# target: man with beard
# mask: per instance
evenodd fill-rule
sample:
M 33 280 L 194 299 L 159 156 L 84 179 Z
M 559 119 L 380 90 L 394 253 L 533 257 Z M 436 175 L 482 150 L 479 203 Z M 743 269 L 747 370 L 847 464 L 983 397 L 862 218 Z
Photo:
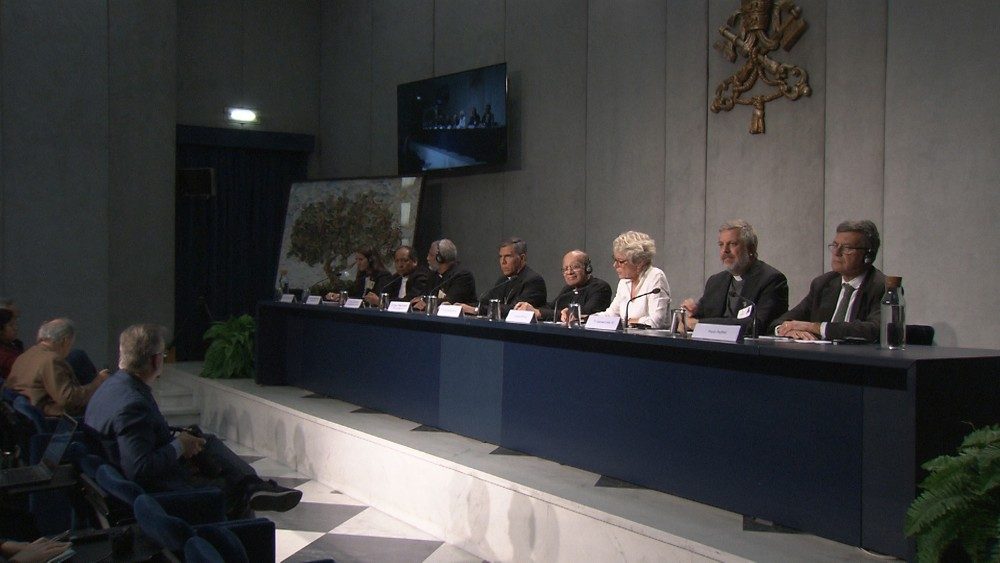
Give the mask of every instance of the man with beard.
M 712 276 L 707 280 L 703 296 L 696 302 L 692 299 L 687 299 L 681 304 L 689 313 L 688 328 L 693 329 L 700 321 L 718 324 L 739 324 L 744 326 L 744 333 L 749 335 L 751 323 L 755 323 L 759 335 L 775 319 L 788 310 L 788 287 L 786 275 L 759 259 L 757 253 L 757 236 L 752 226 L 742 219 L 734 219 L 720 225 L 718 239 L 719 256 L 725 270 Z

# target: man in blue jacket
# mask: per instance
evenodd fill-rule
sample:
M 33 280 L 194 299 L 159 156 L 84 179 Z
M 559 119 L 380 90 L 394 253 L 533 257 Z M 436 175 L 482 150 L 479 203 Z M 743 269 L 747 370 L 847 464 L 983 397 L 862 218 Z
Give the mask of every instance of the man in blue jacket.
M 198 436 L 199 432 L 172 431 L 155 401 L 150 387 L 163 371 L 165 347 L 164 329 L 156 325 L 142 324 L 129 327 L 121 334 L 119 368 L 92 396 L 86 410 L 84 422 L 101 434 L 109 459 L 118 465 L 125 475 L 149 491 L 181 490 L 212 485 L 223 490 L 227 498 L 227 508 L 231 517 L 241 517 L 249 510 L 287 511 L 297 505 L 302 495 L 301 491 L 282 487 L 271 481 L 263 481 L 251 467 L 214 436 Z

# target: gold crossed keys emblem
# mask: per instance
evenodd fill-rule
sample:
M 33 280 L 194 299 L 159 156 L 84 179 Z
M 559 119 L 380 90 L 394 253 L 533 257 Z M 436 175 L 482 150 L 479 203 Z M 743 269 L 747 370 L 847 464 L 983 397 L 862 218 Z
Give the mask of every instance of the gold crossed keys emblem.
M 725 58 L 734 63 L 738 57 L 745 59 L 744 64 L 734 73 L 719 84 L 710 108 L 713 113 L 732 110 L 736 104 L 753 106 L 750 130 L 751 134 L 765 133 L 764 114 L 765 104 L 783 96 L 791 100 L 811 94 L 807 72 L 799 67 L 774 60 L 768 55 L 780 47 L 788 53 L 807 29 L 809 25 L 801 18 L 801 9 L 790 0 L 741 0 L 739 10 L 733 13 L 719 30 L 723 38 L 714 44 L 714 48 L 720 51 Z M 747 94 L 759 81 L 764 82 L 766 92 L 755 95 Z

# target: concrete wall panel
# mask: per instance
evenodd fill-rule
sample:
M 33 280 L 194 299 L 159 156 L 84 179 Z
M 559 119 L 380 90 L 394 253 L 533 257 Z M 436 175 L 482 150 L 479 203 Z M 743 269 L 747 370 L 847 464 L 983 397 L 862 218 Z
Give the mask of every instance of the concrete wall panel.
M 138 322 L 153 322 L 173 328 L 174 314 L 174 192 L 176 104 L 176 3 L 168 0 L 157 0 L 139 3 L 112 2 L 109 6 L 110 31 L 109 52 L 110 83 L 108 208 L 110 216 L 109 265 L 108 358 L 117 356 L 117 336 L 123 328 Z
M 595 273 L 613 284 L 617 281 L 610 259 L 612 239 L 624 230 L 636 230 L 648 233 L 663 245 L 665 150 L 665 56 L 666 3 L 653 1 L 625 3 L 594 1 L 589 4 L 587 98 L 587 151 L 586 244 L 595 256 Z M 653 262 L 663 267 L 662 256 Z
M 825 5 L 819 1 L 799 2 L 810 27 L 790 53 L 779 51 L 773 54 L 773 59 L 802 67 L 808 72 L 813 95 L 794 101 L 780 98 L 767 104 L 765 111 L 766 134 L 749 135 L 752 110 L 747 106 L 737 105 L 732 111 L 709 115 L 707 141 L 706 220 L 704 225 L 706 242 L 704 260 L 707 272 L 719 271 L 715 244 L 719 224 L 731 217 L 742 217 L 755 226 L 761 241 L 761 258 L 786 273 L 790 286 L 790 301 L 795 303 L 807 293 L 809 281 L 829 266 L 823 246 L 825 69 Z M 736 70 L 741 59 L 731 64 L 714 50 L 709 57 L 709 88 L 713 97 L 717 85 Z M 710 3 L 709 30 L 724 24 L 733 7 L 733 2 L 714 0 Z M 759 83 L 749 94 L 770 91 Z M 708 39 L 713 44 L 719 36 L 713 32 Z
M 54 1 L 19 1 L 2 3 L 3 119 L 4 282 L 6 293 L 21 305 L 21 337 L 30 344 L 40 321 L 62 315 L 76 320 L 79 346 L 89 351 L 97 362 L 104 362 L 107 344 L 109 252 L 108 181 L 108 19 L 104 3 L 69 3 Z
M 984 250 L 981 242 L 995 230 L 1000 212 L 1000 163 L 995 156 L 1000 153 L 1000 118 L 993 93 L 1000 87 L 995 58 L 1000 46 L 993 24 L 1000 16 L 1000 4 L 987 1 L 966 1 L 961 8 L 929 1 L 889 4 L 886 91 L 885 251 L 884 262 L 886 273 L 903 276 L 908 300 L 908 322 L 935 325 L 939 344 L 1000 348 L 1000 322 L 996 315 L 994 281 L 1000 272 L 997 260 Z

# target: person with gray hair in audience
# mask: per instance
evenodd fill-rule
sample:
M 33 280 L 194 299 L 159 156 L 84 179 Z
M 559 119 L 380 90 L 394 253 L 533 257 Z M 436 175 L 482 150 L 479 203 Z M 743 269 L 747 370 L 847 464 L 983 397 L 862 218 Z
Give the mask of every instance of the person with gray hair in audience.
M 647 234 L 635 231 L 626 231 L 613 240 L 613 265 L 619 278 L 616 294 L 609 308 L 597 315 L 611 315 L 621 317 L 627 326 L 655 328 L 664 328 L 669 325 L 670 299 L 669 283 L 663 271 L 651 264 L 656 252 L 655 241 Z
M 266 481 L 260 478 L 254 469 L 218 439 L 193 427 L 175 432 L 168 424 L 153 396 L 151 387 L 163 373 L 166 341 L 165 328 L 152 324 L 137 324 L 124 329 L 119 339 L 119 369 L 94 395 L 86 410 L 84 422 L 99 433 L 108 458 L 123 471 L 124 475 L 149 491 L 188 490 L 209 485 L 221 488 L 227 499 L 227 513 L 232 518 L 246 517 L 249 510 L 287 511 L 296 506 L 303 496 L 301 491 L 284 487 L 271 480 Z
M 834 241 L 828 245 L 831 255 L 831 271 L 821 275 L 811 282 L 809 292 L 801 302 L 773 322 L 770 329 L 777 335 L 802 340 L 826 339 L 831 340 L 848 339 L 873 342 L 879 341 L 881 308 L 880 303 L 885 290 L 885 276 L 873 264 L 880 246 L 879 230 L 871 220 L 844 221 L 837 227 Z
M 4 386 L 28 398 L 32 404 L 47 416 L 57 416 L 63 413 L 74 415 L 81 414 L 94 393 L 109 376 L 108 370 L 103 370 L 88 384 L 82 385 L 65 359 L 75 344 L 75 327 L 72 321 L 66 318 L 59 318 L 42 323 L 37 334 L 37 343 L 19 356 L 13 365 Z
M 724 270 L 708 278 L 702 297 L 697 302 L 687 298 L 681 305 L 689 314 L 687 325 L 691 330 L 701 321 L 718 324 L 738 324 L 744 326 L 746 335 L 763 333 L 772 321 L 788 310 L 788 287 L 786 275 L 758 258 L 758 237 L 752 225 L 740 218 L 723 222 L 718 231 L 718 252 Z

